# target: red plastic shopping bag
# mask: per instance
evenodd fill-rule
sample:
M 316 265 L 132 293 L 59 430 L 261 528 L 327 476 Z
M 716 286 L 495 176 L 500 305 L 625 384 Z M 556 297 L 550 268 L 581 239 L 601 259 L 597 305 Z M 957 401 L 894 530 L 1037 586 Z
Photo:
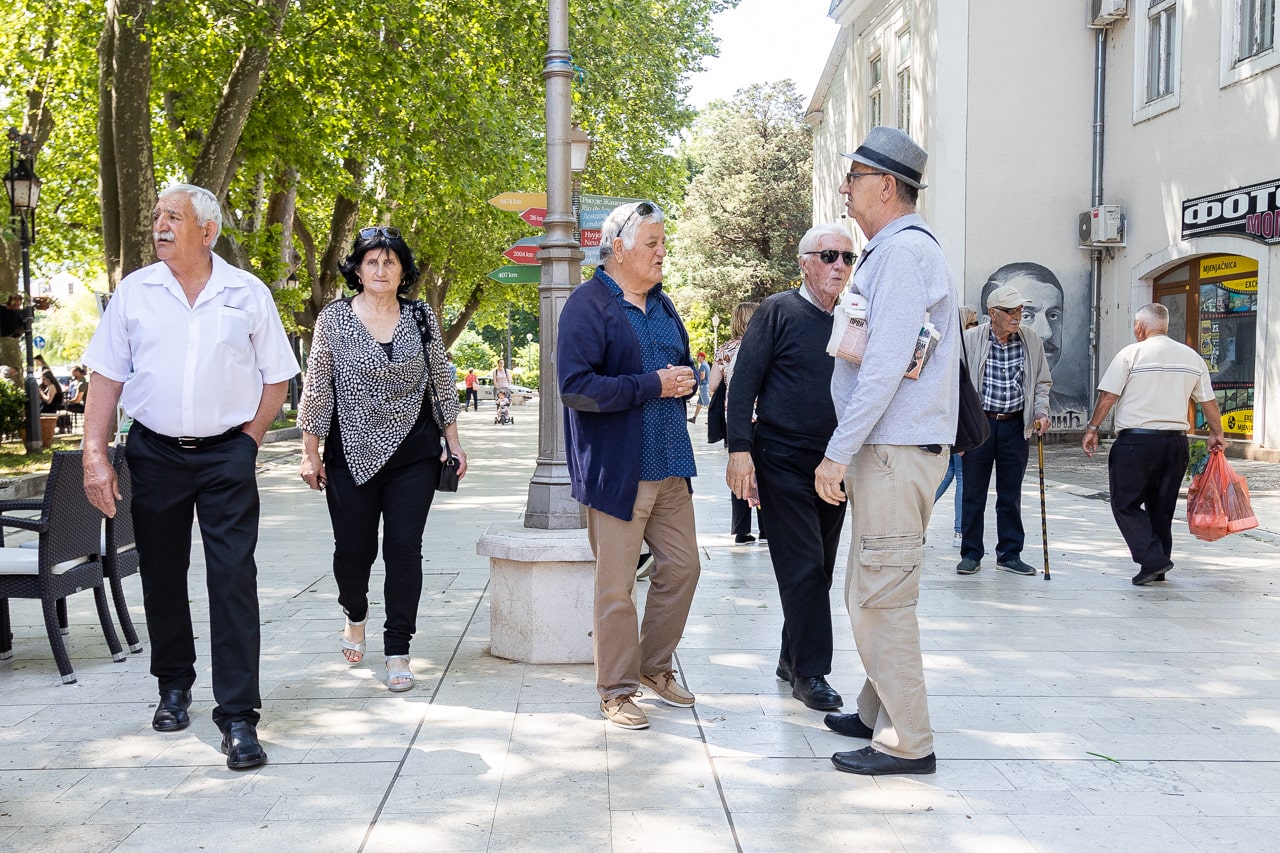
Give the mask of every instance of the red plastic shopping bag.
M 1244 478 L 1229 466 L 1221 449 L 1215 449 L 1210 455 L 1204 471 L 1194 478 L 1188 492 L 1187 517 L 1190 533 L 1204 541 L 1215 541 L 1231 533 L 1254 528 L 1258 524 L 1250 504 L 1247 484 Z

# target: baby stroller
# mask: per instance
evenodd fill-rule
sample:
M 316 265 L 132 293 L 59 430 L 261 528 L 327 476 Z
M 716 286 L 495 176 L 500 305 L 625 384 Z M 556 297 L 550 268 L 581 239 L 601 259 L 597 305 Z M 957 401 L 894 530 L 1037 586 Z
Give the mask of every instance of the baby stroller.
M 501 425 L 514 424 L 514 419 L 510 413 L 512 394 L 511 389 L 503 387 L 495 390 L 496 417 L 493 423 Z

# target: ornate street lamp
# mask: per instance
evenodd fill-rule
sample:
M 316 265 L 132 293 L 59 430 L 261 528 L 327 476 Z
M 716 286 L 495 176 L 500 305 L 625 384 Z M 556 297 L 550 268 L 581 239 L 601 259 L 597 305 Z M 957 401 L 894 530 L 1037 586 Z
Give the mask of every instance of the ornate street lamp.
M 721 321 L 718 314 L 713 314 L 711 318 L 711 324 L 713 328 L 713 354 L 718 351 L 718 328 Z
M 571 194 L 572 211 L 574 218 L 573 236 L 575 242 L 581 242 L 581 198 L 580 175 L 585 170 L 588 157 L 593 141 L 580 127 L 578 123 L 574 121 L 569 135 L 570 153 L 570 169 L 572 177 Z
M 30 134 L 21 134 L 14 128 L 10 128 L 7 135 L 10 142 L 10 167 L 4 178 L 5 187 L 10 201 L 11 218 L 17 220 L 21 253 L 24 299 L 22 312 L 26 350 L 26 369 L 25 388 L 27 397 L 25 446 L 28 454 L 39 453 L 42 448 L 39 412 L 39 398 L 34 370 L 33 329 L 33 310 L 29 256 L 29 248 L 35 239 L 35 212 L 38 202 L 41 181 L 34 172 L 33 140 Z

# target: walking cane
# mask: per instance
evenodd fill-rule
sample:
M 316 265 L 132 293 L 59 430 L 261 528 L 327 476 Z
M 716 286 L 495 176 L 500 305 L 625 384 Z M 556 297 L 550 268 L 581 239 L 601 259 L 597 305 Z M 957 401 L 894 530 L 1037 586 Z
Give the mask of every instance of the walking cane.
M 1038 436 L 1039 488 L 1042 525 L 1043 558 L 1044 562 L 1044 579 L 1047 581 L 1051 579 L 1049 561 L 1049 555 L 1047 535 L 1047 517 L 1045 495 L 1044 466 L 1044 443 L 1042 434 Z

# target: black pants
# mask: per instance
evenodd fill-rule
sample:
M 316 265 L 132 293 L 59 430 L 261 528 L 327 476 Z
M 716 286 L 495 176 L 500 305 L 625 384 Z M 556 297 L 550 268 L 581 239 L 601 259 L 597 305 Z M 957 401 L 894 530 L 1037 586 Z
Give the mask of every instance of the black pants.
M 751 508 L 747 500 L 739 498 L 730 494 L 732 518 L 731 533 L 738 535 L 749 535 L 752 529 Z M 767 538 L 767 533 L 762 512 L 758 508 L 756 512 L 760 538 Z
M 1142 435 L 1120 434 L 1109 451 L 1108 464 L 1111 506 L 1116 523 L 1130 550 L 1133 559 L 1145 571 L 1162 569 L 1171 566 L 1172 522 L 1181 486 L 1188 464 L 1188 443 L 1185 435 Z
M 385 656 L 408 656 L 411 639 L 416 631 L 416 618 L 422 585 L 422 541 L 426 520 L 439 478 L 440 461 L 431 457 L 419 461 L 384 468 L 363 485 L 357 485 L 346 466 L 327 464 L 328 485 L 326 495 L 335 538 L 333 570 L 339 593 L 339 603 L 351 621 L 363 621 L 369 612 L 368 592 L 373 562 L 377 557 L 379 521 L 383 525 L 384 599 L 385 618 L 383 639 Z
M 196 679 L 196 654 L 188 588 L 193 516 L 198 518 L 206 566 L 213 693 L 216 703 L 212 717 L 221 730 L 236 719 L 258 724 L 261 701 L 259 687 L 260 628 L 255 559 L 260 507 L 256 479 L 257 445 L 248 434 L 239 434 L 222 443 L 198 450 L 182 450 L 165 442 L 135 422 L 125 449 L 133 480 L 132 508 L 151 652 L 151 673 L 159 680 L 159 690 L 190 690 Z
M 1025 536 L 1021 512 L 1021 489 L 1028 461 L 1028 442 L 1024 435 L 1023 418 L 1018 417 L 1006 420 L 987 419 L 992 432 L 983 444 L 966 452 L 961 458 L 963 474 L 963 487 L 961 521 L 962 534 L 961 557 L 980 561 L 984 555 L 984 518 L 993 465 L 995 470 L 997 539 L 995 552 L 998 561 L 1019 558 L 1024 546 Z
M 478 411 L 478 403 L 479 401 L 477 388 L 466 388 L 463 410 L 465 411 L 469 406 L 472 406 L 474 411 Z
M 830 594 L 835 562 L 847 504 L 831 505 L 819 498 L 814 488 L 814 471 L 823 459 L 823 451 L 804 449 L 757 437 L 752 451 L 755 464 L 763 517 L 767 520 L 770 555 L 778 585 L 784 618 L 781 640 L 780 660 L 789 663 L 796 676 L 814 676 L 830 674 L 833 645 Z

